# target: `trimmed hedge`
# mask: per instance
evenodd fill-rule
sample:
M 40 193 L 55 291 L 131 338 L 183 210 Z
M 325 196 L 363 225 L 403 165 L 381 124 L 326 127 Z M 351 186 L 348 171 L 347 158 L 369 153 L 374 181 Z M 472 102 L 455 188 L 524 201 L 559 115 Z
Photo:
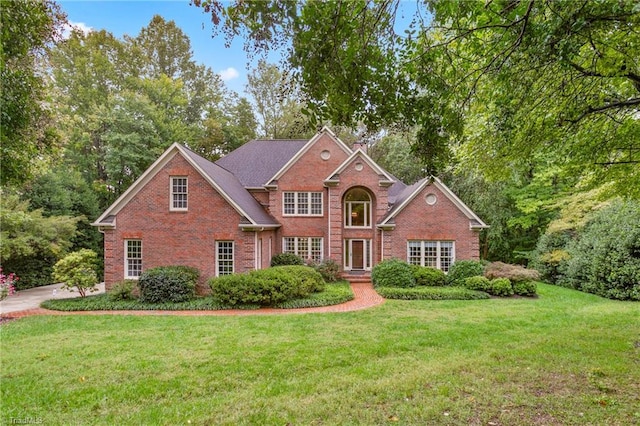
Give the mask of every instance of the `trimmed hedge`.
M 275 266 L 296 265 L 304 265 L 304 262 L 302 258 L 294 254 L 290 253 L 281 253 L 273 256 L 271 260 L 270 266 L 275 267 Z
M 243 274 L 236 274 L 213 278 L 208 281 L 214 298 L 224 304 L 234 305 L 241 304 L 257 304 L 263 306 L 271 306 L 289 300 L 307 297 L 310 293 L 322 291 L 325 284 L 320 274 L 311 267 L 296 265 L 288 265 L 253 271 Z
M 390 259 L 388 260 L 384 260 L 373 267 L 371 275 L 372 282 L 375 287 L 396 287 L 403 288 L 414 287 L 416 283 L 411 266 L 407 263 L 398 259 Z
M 536 296 L 537 292 L 537 283 L 534 281 L 521 281 L 513 283 L 513 289 L 515 294 L 517 295 L 531 297 Z
M 485 268 L 481 262 L 473 260 L 460 260 L 454 262 L 449 269 L 447 276 L 447 281 L 449 285 L 458 286 L 464 286 L 465 279 L 476 276 L 482 276 Z
M 447 282 L 446 274 L 442 271 L 438 269 L 430 267 L 423 267 L 416 265 L 411 265 L 412 270 L 417 286 L 445 286 Z
M 346 281 L 340 281 L 328 284 L 324 286 L 324 291 L 317 293 L 313 293 L 304 298 L 295 299 L 276 304 L 272 307 L 286 309 L 302 308 L 317 307 L 335 305 L 347 302 L 354 299 L 354 295 L 348 282 Z
M 470 290 L 462 287 L 427 287 L 402 288 L 392 287 L 384 287 L 376 288 L 376 291 L 383 297 L 388 299 L 409 300 L 476 300 L 489 299 L 490 297 L 487 293 L 479 291 Z
M 143 272 L 138 281 L 138 286 L 140 293 L 140 302 L 147 303 L 181 302 L 187 301 L 195 297 L 195 288 L 200 274 L 196 268 L 185 266 L 163 266 L 149 269 Z

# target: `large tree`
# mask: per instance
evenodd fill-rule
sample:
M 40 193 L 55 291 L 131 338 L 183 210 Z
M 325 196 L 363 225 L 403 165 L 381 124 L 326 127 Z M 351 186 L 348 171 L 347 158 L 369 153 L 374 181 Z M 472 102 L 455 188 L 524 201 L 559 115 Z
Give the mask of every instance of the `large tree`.
M 25 0 L 21 1 L 4 2 L 0 8 L 0 141 L 0 184 L 19 184 L 28 178 L 32 172 L 37 159 L 50 151 L 56 141 L 51 121 L 51 113 L 48 108 L 47 95 L 39 62 L 43 60 L 46 50 L 58 38 L 66 18 L 56 4 L 49 0 Z
M 313 116 L 341 124 L 365 123 L 372 131 L 392 124 L 418 128 L 414 151 L 422 157 L 430 171 L 439 171 L 453 153 L 470 162 L 482 162 L 484 173 L 516 167 L 525 172 L 532 167 L 531 159 L 538 155 L 549 157 L 569 173 L 579 173 L 596 184 L 608 180 L 619 184 L 616 192 L 640 196 L 639 145 L 640 67 L 637 53 L 640 47 L 640 10 L 634 0 L 620 0 L 559 2 L 548 0 L 510 0 L 472 1 L 432 0 L 417 4 L 417 10 L 410 23 L 399 23 L 399 15 L 408 13 L 399 0 L 368 0 L 312 2 L 277 0 L 253 2 L 237 1 L 225 5 L 216 1 L 206 2 L 205 9 L 228 36 L 245 35 L 248 49 L 288 48 L 288 65 L 297 76 Z

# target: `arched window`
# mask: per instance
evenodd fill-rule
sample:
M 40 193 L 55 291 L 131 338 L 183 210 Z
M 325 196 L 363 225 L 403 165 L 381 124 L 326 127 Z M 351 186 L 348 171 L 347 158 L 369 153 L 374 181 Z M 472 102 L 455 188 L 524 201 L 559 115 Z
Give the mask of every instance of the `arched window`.
M 344 223 L 345 227 L 365 228 L 371 228 L 371 198 L 368 192 L 360 188 L 355 188 L 348 191 L 345 197 L 345 201 L 344 210 L 345 214 L 344 219 Z

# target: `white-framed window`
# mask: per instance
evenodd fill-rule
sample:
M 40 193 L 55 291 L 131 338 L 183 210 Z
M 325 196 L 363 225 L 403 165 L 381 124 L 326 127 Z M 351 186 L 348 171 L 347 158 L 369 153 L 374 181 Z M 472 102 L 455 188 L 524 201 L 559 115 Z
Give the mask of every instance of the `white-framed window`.
M 216 275 L 219 276 L 225 275 L 229 275 L 234 273 L 234 241 L 216 241 Z
M 309 259 L 315 262 L 320 262 L 323 258 L 323 237 L 283 237 L 283 252 L 295 254 L 305 260 Z
M 369 194 L 366 190 L 359 188 L 354 188 L 347 192 L 345 199 L 344 213 L 345 211 L 344 223 L 345 227 L 354 228 L 371 228 L 371 198 Z
M 323 212 L 323 192 L 283 192 L 283 214 L 293 216 L 322 216 Z
M 132 240 L 125 240 L 124 244 L 125 254 L 125 279 L 138 279 L 142 272 L 142 240 Z
M 455 259 L 454 241 L 427 241 L 411 240 L 407 242 L 407 261 L 409 264 L 432 267 L 447 272 Z
M 171 193 L 170 202 L 170 210 L 175 211 L 183 211 L 187 210 L 188 206 L 188 181 L 187 177 L 170 177 L 170 195 Z

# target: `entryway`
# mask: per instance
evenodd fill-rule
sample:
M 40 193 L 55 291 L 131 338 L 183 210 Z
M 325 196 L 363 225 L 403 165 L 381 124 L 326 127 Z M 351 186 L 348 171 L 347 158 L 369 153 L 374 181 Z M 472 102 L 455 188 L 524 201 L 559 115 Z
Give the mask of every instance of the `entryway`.
M 367 271 L 371 270 L 372 256 L 371 243 L 371 239 L 345 239 L 344 250 L 345 255 L 344 262 L 344 269 L 347 271 Z

